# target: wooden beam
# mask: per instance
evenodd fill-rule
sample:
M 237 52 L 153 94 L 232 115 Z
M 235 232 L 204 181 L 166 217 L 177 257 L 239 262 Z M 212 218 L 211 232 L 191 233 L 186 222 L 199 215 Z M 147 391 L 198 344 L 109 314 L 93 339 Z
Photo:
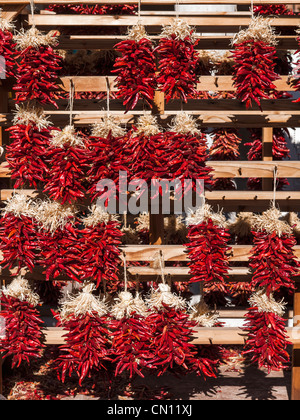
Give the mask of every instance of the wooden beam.
M 70 87 L 70 80 L 72 79 L 76 92 L 88 91 L 91 92 L 106 92 L 106 78 L 108 78 L 110 85 L 110 89 L 113 93 L 118 90 L 115 84 L 115 76 L 65 76 L 61 78 L 61 86 L 65 91 L 69 91 Z M 234 91 L 237 89 L 233 85 L 233 81 L 232 76 L 200 76 L 200 82 L 197 86 L 198 91 Z M 279 80 L 274 83 L 278 91 L 291 91 L 296 90 L 290 86 L 290 77 L 282 75 Z
M 99 50 L 112 50 L 117 43 L 126 39 L 126 35 L 106 35 L 108 36 L 100 35 L 61 35 L 59 39 L 59 49 L 87 49 L 91 50 L 95 49 Z M 205 34 L 199 38 L 199 41 L 195 49 L 204 50 L 224 50 L 231 49 L 232 36 L 225 36 L 221 35 L 211 36 L 205 36 Z M 295 36 L 284 35 L 286 36 L 276 36 L 277 43 L 276 50 L 294 50 L 298 49 L 298 43 Z M 150 36 L 150 39 L 156 44 L 160 38 L 160 37 L 156 35 Z
M 10 4 L 8 5 L 6 0 L 6 4 L 2 6 L 1 7 L 2 10 L 1 15 L 2 18 L 7 20 L 10 21 L 14 20 L 22 11 L 26 6 L 26 4 Z
M 128 245 L 126 246 L 122 246 L 121 249 L 126 252 L 126 256 L 128 261 L 139 261 L 148 262 L 153 260 L 153 256 L 157 254 L 161 250 L 163 253 L 165 261 L 188 261 L 188 255 L 185 246 L 181 245 L 153 245 Z M 232 254 L 229 261 L 242 262 L 248 261 L 252 247 L 251 245 L 232 245 Z M 296 245 L 294 249 L 295 256 L 300 260 L 300 245 Z
M 240 328 L 224 327 L 214 327 L 212 328 L 199 328 L 195 329 L 194 340 L 191 342 L 196 345 L 208 345 L 212 344 L 217 345 L 244 345 L 246 336 Z M 63 335 L 65 332 L 62 328 L 58 327 L 48 327 L 45 333 L 46 345 L 59 345 L 64 344 L 64 340 Z M 290 340 L 295 344 L 300 345 L 300 337 L 292 338 L 293 333 L 292 328 L 287 328 L 287 333 L 289 341 Z
M 132 26 L 137 24 L 139 20 L 138 16 L 128 16 L 124 15 L 120 16 L 96 15 L 42 15 L 35 14 L 34 19 L 35 26 L 51 27 L 62 26 L 117 26 Z M 248 27 L 251 21 L 251 17 L 237 16 L 204 16 L 194 17 L 186 16 L 185 20 L 188 24 L 197 28 L 201 28 L 202 32 L 208 31 L 221 32 L 233 30 L 235 31 L 242 27 Z M 159 16 L 141 16 L 140 20 L 141 24 L 147 27 L 160 27 L 164 25 L 168 25 L 175 19 L 171 17 Z M 272 24 L 277 27 L 298 27 L 300 24 L 300 17 L 288 16 L 281 16 L 273 19 Z M 28 16 L 29 25 L 33 25 L 33 20 L 31 15 Z
M 292 376 L 291 397 L 292 400 L 300 400 L 300 343 L 294 343 L 292 354 Z M 300 285 L 297 283 L 297 288 L 294 295 L 294 308 L 293 329 L 293 338 L 300 338 Z

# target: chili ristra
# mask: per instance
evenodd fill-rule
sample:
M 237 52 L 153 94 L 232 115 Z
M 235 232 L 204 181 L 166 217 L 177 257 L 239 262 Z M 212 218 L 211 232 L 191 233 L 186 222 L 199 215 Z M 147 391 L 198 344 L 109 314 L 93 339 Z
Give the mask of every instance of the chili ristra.
M 126 108 L 126 112 L 135 108 L 139 100 L 143 100 L 152 107 L 153 103 L 156 85 L 156 67 L 154 49 L 151 41 L 148 37 L 143 26 L 139 24 L 130 30 L 127 39 L 115 45 L 115 49 L 121 56 L 116 59 L 112 73 L 117 74 L 115 86 L 119 89 L 116 96 L 123 99 L 123 104 Z
M 42 329 L 43 322 L 40 318 L 39 313 L 36 307 L 39 303 L 39 297 L 31 291 L 27 281 L 20 276 L 13 280 L 10 285 L 2 290 L 1 297 L 1 304 L 2 308 L 0 315 L 5 321 L 5 331 L 3 331 L 4 338 L 0 340 L 0 352 L 3 358 L 11 357 L 12 368 L 17 367 L 24 363 L 30 364 L 32 360 L 40 358 L 42 355 L 44 336 Z
M 158 55 L 159 65 L 159 72 L 157 82 L 160 88 L 165 93 L 166 103 L 173 99 L 180 99 L 186 103 L 189 97 L 194 97 L 197 92 L 197 85 L 199 78 L 197 74 L 199 62 L 198 54 L 195 48 L 198 42 L 195 38 L 194 32 L 182 19 L 175 19 L 171 25 L 164 28 L 160 36 L 160 40 L 158 45 L 155 49 Z
M 50 143 L 51 135 L 51 130 L 50 123 L 44 115 L 42 109 L 28 108 L 18 107 L 16 116 L 13 121 L 14 125 L 7 129 L 10 135 L 11 143 L 6 149 L 6 158 L 11 174 L 11 178 L 15 180 L 14 188 L 18 188 L 27 185 L 36 189 L 38 188 L 39 183 L 45 183 L 48 173 L 48 161 L 47 154 Z
M 53 47 L 57 45 L 57 40 L 55 35 L 44 35 L 34 27 L 26 32 L 22 31 L 15 37 L 17 41 L 17 47 L 20 51 L 17 57 L 19 61 L 18 70 L 16 76 L 16 84 L 12 87 L 16 94 L 15 99 L 17 103 L 32 101 L 36 101 L 42 104 L 50 104 L 58 108 L 56 101 L 59 89 L 58 84 L 58 74 L 61 67 L 61 57 L 54 51 Z

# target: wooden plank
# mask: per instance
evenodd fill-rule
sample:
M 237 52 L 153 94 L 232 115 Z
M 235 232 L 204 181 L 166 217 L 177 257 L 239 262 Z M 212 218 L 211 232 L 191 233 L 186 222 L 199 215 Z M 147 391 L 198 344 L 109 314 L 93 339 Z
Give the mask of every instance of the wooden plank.
M 9 21 L 11 21 L 15 19 L 22 11 L 25 7 L 27 5 L 23 4 L 7 4 L 7 0 L 6 3 L 6 4 L 1 7 L 2 11 L 1 13 L 1 17 Z
M 2 162 L 0 165 L 0 178 L 10 178 L 10 174 L 7 166 L 7 162 Z
M 70 87 L 70 78 L 73 81 L 76 92 L 86 91 L 95 92 L 106 92 L 106 78 L 108 78 L 110 85 L 110 91 L 114 92 L 118 90 L 115 84 L 115 76 L 65 76 L 61 78 L 62 83 L 61 86 L 65 91 L 69 91 Z M 200 81 L 197 85 L 198 91 L 235 91 L 236 89 L 233 85 L 233 81 L 232 76 L 201 76 Z M 282 75 L 280 80 L 276 81 L 275 84 L 278 91 L 291 91 L 296 90 L 290 86 L 290 77 Z M 157 96 L 160 102 L 163 102 L 163 95 L 161 99 Z M 157 94 L 164 94 L 158 91 Z M 163 106 L 159 108 L 163 110 Z M 165 112 L 159 112 L 162 114 Z
M 49 26 L 53 27 L 58 26 L 118 26 L 129 26 L 136 25 L 140 19 L 137 16 L 131 16 L 85 15 L 40 15 L 36 14 L 34 17 L 34 23 L 38 26 Z M 250 17 L 238 16 L 204 16 L 194 17 L 186 16 L 185 20 L 188 24 L 197 28 L 201 28 L 201 32 L 210 31 L 219 32 L 230 31 L 230 28 L 235 31 L 242 27 L 248 27 L 250 22 Z M 174 18 L 162 16 L 141 16 L 140 20 L 141 24 L 147 27 L 159 27 L 170 24 Z M 288 16 L 281 16 L 273 19 L 272 24 L 277 27 L 298 27 L 300 24 L 300 17 Z M 33 20 L 31 15 L 28 16 L 29 25 L 33 25 Z
M 108 36 L 100 35 L 61 35 L 59 39 L 59 49 L 87 49 L 91 50 L 95 49 L 106 50 L 111 50 L 119 42 L 127 38 L 125 35 L 106 35 Z M 202 50 L 223 50 L 232 49 L 231 43 L 232 39 L 232 36 L 225 36 L 221 35 L 211 36 L 205 36 L 205 34 L 200 37 L 196 49 Z M 299 47 L 295 36 L 287 36 L 276 36 L 277 43 L 276 50 L 295 50 Z M 160 37 L 156 35 L 150 36 L 150 39 L 156 44 L 160 38 Z M 279 85 L 279 80 L 275 82 Z
M 244 345 L 246 336 L 240 328 L 224 327 L 215 327 L 211 328 L 199 328 L 195 329 L 193 344 L 198 345 L 208 345 L 212 344 L 219 345 Z M 65 333 L 62 328 L 56 327 L 48 327 L 45 332 L 46 344 L 49 345 L 59 345 L 64 344 L 64 340 L 63 335 Z M 292 328 L 287 328 L 288 339 L 294 343 L 300 346 L 300 337 L 292 338 Z
M 128 261 L 153 261 L 154 258 L 160 250 L 163 252 L 165 262 L 166 261 L 188 261 L 188 257 L 185 246 L 181 245 L 160 245 L 162 246 L 154 245 L 129 245 L 127 246 L 122 246 L 121 250 L 126 252 L 126 256 Z M 232 254 L 229 261 L 241 262 L 248 261 L 252 247 L 251 245 L 232 245 Z M 294 249 L 295 256 L 300 260 L 300 245 L 296 245 Z
M 273 161 L 273 154 L 272 150 L 273 146 L 273 128 L 271 127 L 263 127 L 262 132 L 262 160 L 266 162 L 266 161 L 269 162 Z M 273 190 L 273 179 L 269 178 L 263 178 L 262 183 L 262 188 L 264 191 L 268 191 Z M 273 172 L 273 177 L 271 178 L 274 178 L 274 169 Z
M 251 161 L 233 161 L 235 162 L 227 161 L 226 162 L 220 161 L 209 161 L 208 165 L 213 168 L 213 178 L 247 178 L 251 177 L 264 178 L 274 178 L 274 170 L 277 166 L 277 174 L 278 178 L 300 178 L 300 161 L 279 161 L 273 162 Z

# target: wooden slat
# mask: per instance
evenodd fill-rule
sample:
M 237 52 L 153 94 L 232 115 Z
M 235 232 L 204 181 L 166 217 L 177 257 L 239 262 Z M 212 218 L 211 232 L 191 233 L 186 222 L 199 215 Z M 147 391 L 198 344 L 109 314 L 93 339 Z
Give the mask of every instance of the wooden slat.
M 25 7 L 25 4 L 7 4 L 8 3 L 6 0 L 6 4 L 2 6 L 1 9 L 2 9 L 1 16 L 3 18 L 9 21 L 11 21 L 15 19 L 22 11 Z
M 139 19 L 137 16 L 129 16 L 85 15 L 36 15 L 34 17 L 34 22 L 38 26 L 49 26 L 53 27 L 58 26 L 130 26 L 137 24 Z M 190 25 L 199 28 L 200 26 L 202 32 L 208 31 L 221 32 L 228 31 L 229 33 L 230 28 L 236 30 L 241 27 L 248 27 L 250 22 L 250 17 L 238 16 L 204 16 L 194 17 L 186 16 L 185 21 Z M 147 27 L 155 27 L 170 24 L 174 18 L 162 16 L 141 16 L 140 19 L 141 24 Z M 288 16 L 281 16 L 273 19 L 272 24 L 277 27 L 298 27 L 300 24 L 300 17 Z M 30 14 L 28 18 L 30 25 L 34 24 Z
M 265 178 L 274 178 L 274 170 L 277 166 L 277 174 L 278 178 L 300 178 L 300 161 L 277 161 L 271 162 L 253 161 L 233 162 L 229 161 L 225 162 L 221 161 L 209 161 L 208 165 L 213 168 L 213 178 L 246 178 L 250 177 Z
M 212 344 L 219 345 L 244 345 L 245 340 L 246 336 L 240 328 L 224 327 L 216 327 L 212 328 L 200 328 L 196 329 L 194 336 L 193 344 L 200 345 L 208 345 Z M 64 344 L 64 338 L 62 337 L 65 332 L 61 328 L 55 327 L 50 327 L 45 331 L 46 345 L 59 345 Z M 293 332 L 292 328 L 287 328 L 288 339 L 295 344 L 300 345 L 300 337 L 293 338 Z
M 118 35 L 110 35 L 106 36 L 102 35 L 61 35 L 59 39 L 59 49 L 87 49 L 91 50 L 95 49 L 106 50 L 111 50 L 119 42 L 127 38 L 126 36 Z M 223 50 L 232 49 L 231 40 L 232 42 L 232 36 L 217 35 L 212 37 L 204 34 L 200 38 L 196 48 L 200 50 Z M 280 36 L 276 36 L 277 42 L 276 50 L 296 50 L 298 47 L 298 43 L 295 36 Z M 161 38 L 156 35 L 150 36 L 151 40 L 155 43 Z
M 70 78 L 73 81 L 76 92 L 84 91 L 97 92 L 106 92 L 107 89 L 106 84 L 106 78 L 108 78 L 110 85 L 110 90 L 113 92 L 117 91 L 115 84 L 115 76 L 66 76 L 61 78 L 62 84 L 62 88 L 68 92 L 70 88 Z M 233 84 L 232 76 L 200 76 L 200 82 L 197 86 L 198 91 L 234 91 L 236 90 Z M 290 76 L 279 76 L 282 78 L 274 83 L 279 91 L 292 91 L 295 89 L 290 86 Z
M 160 245 L 162 246 L 154 245 L 156 246 L 148 245 L 130 245 L 121 247 L 122 250 L 126 252 L 127 261 L 152 261 L 157 257 L 157 253 L 161 250 L 163 254 L 164 261 L 188 261 L 188 256 L 186 252 L 186 248 L 182 245 Z M 248 261 L 252 247 L 251 245 L 233 245 L 232 248 L 232 256 L 230 257 L 230 261 L 241 262 Z M 296 245 L 294 249 L 295 255 L 300 260 L 300 245 Z

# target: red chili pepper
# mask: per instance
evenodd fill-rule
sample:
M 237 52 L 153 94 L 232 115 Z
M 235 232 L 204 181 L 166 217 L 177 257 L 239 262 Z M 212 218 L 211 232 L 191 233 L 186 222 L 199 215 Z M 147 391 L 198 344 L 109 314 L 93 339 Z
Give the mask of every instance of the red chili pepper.
M 142 99 L 152 107 L 153 103 L 156 85 L 156 78 L 155 74 L 156 70 L 155 61 L 155 57 L 152 44 L 150 40 L 146 38 L 143 38 L 138 41 L 131 39 L 129 39 L 122 41 L 115 46 L 116 51 L 120 53 L 122 57 L 118 57 L 115 62 L 114 67 L 115 69 L 111 72 L 117 74 L 116 83 L 117 89 L 118 87 L 117 97 L 123 99 L 123 104 L 126 108 L 126 112 L 134 109 L 137 104 L 138 100 Z
M 255 5 L 253 9 L 254 14 L 257 15 L 298 15 L 294 11 L 289 8 L 284 4 L 269 4 L 267 5 Z
M 37 101 L 43 104 L 51 104 L 58 108 L 58 106 L 55 101 L 57 98 L 59 89 L 58 84 L 58 73 L 61 68 L 61 57 L 55 53 L 52 47 L 48 45 L 43 47 L 43 45 L 37 48 L 33 47 L 28 47 L 24 50 L 20 52 L 17 58 L 20 60 L 16 77 L 16 83 L 13 88 L 16 92 L 16 97 L 15 99 L 17 103 L 31 101 Z
M 293 249 L 296 244 L 295 238 L 291 235 L 284 233 L 280 236 L 275 232 L 271 234 L 265 231 L 253 232 L 253 247 L 249 261 L 249 265 L 253 272 L 251 284 L 253 286 L 265 287 L 268 295 L 273 292 L 278 290 L 283 287 L 293 290 L 295 288 L 294 281 L 292 277 L 298 274 L 299 270 L 299 264 L 296 259 Z
M 0 62 L 0 70 L 1 78 L 14 78 L 17 65 L 16 60 L 16 56 L 17 54 L 15 49 L 16 45 L 13 40 L 13 34 L 10 30 L 6 29 L 2 29 L 0 32 L 0 55 L 2 58 Z
M 3 308 L 0 315 L 5 321 L 5 325 L 4 338 L 0 340 L 0 350 L 3 358 L 10 356 L 12 356 L 12 368 L 20 366 L 23 361 L 29 364 L 32 359 L 36 359 L 41 357 L 41 350 L 45 347 L 42 343 L 43 339 L 43 334 L 41 329 L 41 325 L 43 322 L 39 317 L 39 313 L 32 304 L 26 301 L 22 301 L 17 298 L 2 293 L 1 298 L 1 304 Z
M 66 343 L 59 348 L 60 354 L 56 360 L 54 365 L 59 379 L 64 383 L 67 374 L 70 378 L 73 372 L 77 374 L 79 378 L 79 385 L 82 386 L 83 380 L 102 370 L 107 370 L 107 361 L 111 360 L 109 355 L 110 351 L 110 334 L 108 328 L 108 316 L 99 317 L 98 313 L 94 313 L 79 316 L 71 315 L 67 320 L 62 322 L 63 328 L 67 332 L 64 336 Z
M 262 312 L 256 307 L 251 307 L 246 314 L 246 322 L 243 331 L 247 332 L 248 336 L 243 353 L 245 355 L 251 355 L 251 363 L 258 363 L 259 368 L 267 368 L 269 374 L 272 370 L 277 371 L 285 369 L 289 366 L 289 355 L 287 351 L 287 345 L 292 344 L 287 340 L 287 336 L 285 326 L 285 320 L 277 314 L 270 312 Z
M 132 15 L 136 14 L 137 10 L 137 5 L 116 4 L 106 5 L 94 5 L 90 6 L 82 4 L 78 5 L 74 5 L 68 4 L 64 5 L 58 4 L 51 4 L 46 7 L 46 11 L 47 10 L 54 12 L 58 14 L 70 14 L 103 15 Z
M 253 100 L 257 105 L 262 112 L 261 99 L 271 99 L 276 93 L 276 87 L 273 82 L 279 79 L 280 77 L 274 70 L 276 63 L 275 64 L 276 54 L 276 47 L 269 45 L 262 41 L 247 40 L 236 45 L 232 56 L 235 62 L 233 69 L 234 73 L 233 78 L 236 89 L 236 97 L 243 102 L 245 102 L 247 109 L 253 106 Z
M 197 85 L 199 77 L 197 71 L 199 59 L 195 47 L 198 41 L 193 41 L 192 37 L 193 31 L 191 30 L 190 35 L 183 40 L 176 37 L 176 34 L 161 38 L 158 45 L 154 51 L 158 53 L 159 59 L 159 74 L 157 80 L 157 82 L 161 89 L 166 95 L 166 102 L 168 102 L 172 99 L 181 99 L 186 103 L 189 96 L 194 97 L 197 93 Z
M 230 237 L 228 230 L 215 224 L 211 219 L 208 219 L 199 224 L 189 226 L 188 235 L 189 242 L 187 244 L 187 248 L 190 261 L 188 264 L 190 268 L 191 278 L 190 282 L 197 282 L 201 281 L 206 283 L 221 282 L 223 284 L 228 275 L 229 263 L 229 254 L 230 248 L 228 244 Z

